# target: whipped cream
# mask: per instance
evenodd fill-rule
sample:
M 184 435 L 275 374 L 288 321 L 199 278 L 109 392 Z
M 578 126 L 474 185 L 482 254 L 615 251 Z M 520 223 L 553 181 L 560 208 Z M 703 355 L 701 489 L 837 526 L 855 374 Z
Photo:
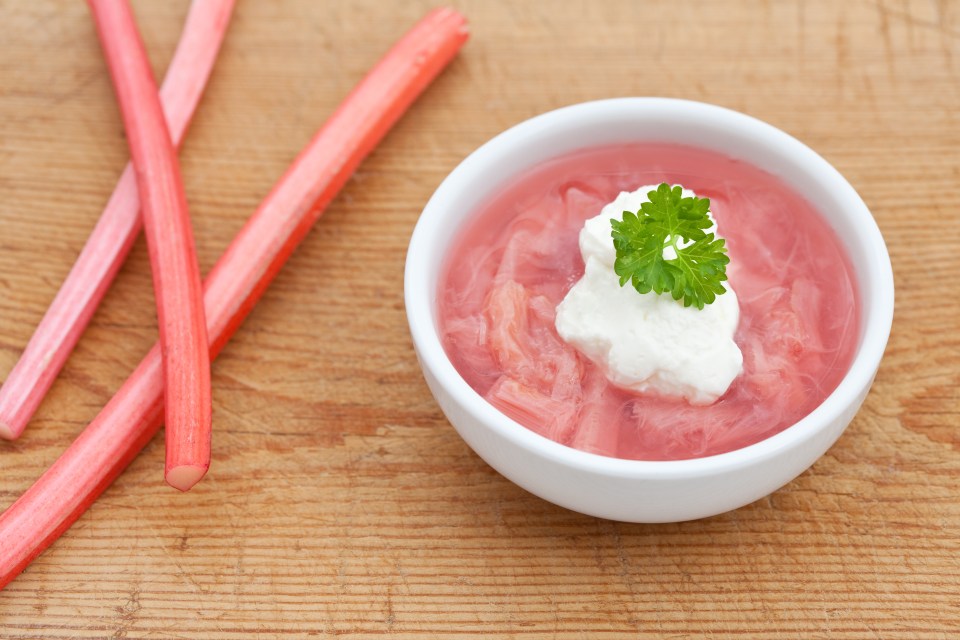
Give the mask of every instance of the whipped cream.
M 638 293 L 629 282 L 622 288 L 614 269 L 616 254 L 611 237 L 611 219 L 621 219 L 624 211 L 636 212 L 656 185 L 646 185 L 632 192 L 621 192 L 617 198 L 603 207 L 599 215 L 586 221 L 579 237 L 579 246 L 585 265 L 584 275 L 571 289 L 557 308 L 555 325 L 561 338 L 603 369 L 611 384 L 634 392 L 683 397 L 692 404 L 711 404 L 723 394 L 742 369 L 743 356 L 733 339 L 739 320 L 739 306 L 736 294 L 728 282 L 723 283 L 727 291 L 701 310 L 693 306 L 685 307 L 668 294 Z M 673 248 L 667 247 L 664 258 L 676 258 Z M 696 196 L 691 190 L 683 189 L 683 197 Z M 715 224 L 707 232 L 717 233 Z

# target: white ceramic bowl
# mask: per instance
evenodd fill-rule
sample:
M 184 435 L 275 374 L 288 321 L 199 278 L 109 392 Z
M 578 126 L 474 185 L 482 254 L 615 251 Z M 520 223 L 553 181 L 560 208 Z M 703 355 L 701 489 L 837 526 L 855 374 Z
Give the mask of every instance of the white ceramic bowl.
M 875 375 L 889 335 L 893 312 L 893 277 L 887 249 L 873 217 L 854 189 L 827 161 L 793 137 L 754 118 L 716 106 L 681 100 L 654 98 L 622 98 L 578 104 L 537 116 L 500 134 L 471 154 L 446 178 L 425 207 L 410 241 L 405 270 L 405 304 L 414 344 L 426 380 L 441 409 L 466 442 L 496 470 L 526 490 L 563 507 L 594 516 L 632 522 L 667 522 L 703 518 L 743 506 L 776 490 L 806 470 L 836 441 L 862 404 Z M 860 340 L 851 368 L 836 390 L 814 411 L 784 431 L 751 446 L 720 455 L 681 461 L 633 461 L 600 456 L 569 448 L 534 433 L 497 411 L 464 381 L 446 356 L 437 331 L 437 290 L 441 264 L 451 242 L 468 216 L 508 181 L 541 162 L 584 147 L 638 141 L 673 142 L 721 151 L 772 172 L 804 195 L 827 219 L 844 243 L 856 272 L 862 303 Z

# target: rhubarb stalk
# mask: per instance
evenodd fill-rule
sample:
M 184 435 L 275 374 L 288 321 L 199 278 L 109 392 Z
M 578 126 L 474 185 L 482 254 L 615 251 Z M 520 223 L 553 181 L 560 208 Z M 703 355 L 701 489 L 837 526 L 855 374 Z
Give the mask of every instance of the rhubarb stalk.
M 438 9 L 427 16 L 400 40 L 351 93 L 284 174 L 205 279 L 204 299 L 211 357 L 215 357 L 242 322 L 280 268 L 362 160 L 453 57 L 468 37 L 464 18 L 452 9 Z M 124 385 L 61 457 L 0 518 L 0 589 L 7 584 L 60 535 L 64 532 L 123 470 L 159 429 L 163 405 L 163 383 L 159 345 L 155 345 Z
M 102 214 L 73 267 L 19 359 L 0 389 L 0 438 L 15 439 L 22 433 L 68 358 L 129 252 L 141 228 L 140 203 L 133 166 L 128 164 Z M 228 26 L 235 0 L 193 0 L 181 37 L 160 92 L 160 96 L 173 144 L 180 145 L 204 89 Z
M 210 463 L 211 416 L 210 361 L 203 303 L 202 284 L 178 161 L 166 124 L 147 55 L 127 0 L 89 0 L 124 122 L 142 205 L 142 214 L 153 278 L 163 364 L 166 441 L 165 477 L 169 485 L 186 492 L 206 473 Z

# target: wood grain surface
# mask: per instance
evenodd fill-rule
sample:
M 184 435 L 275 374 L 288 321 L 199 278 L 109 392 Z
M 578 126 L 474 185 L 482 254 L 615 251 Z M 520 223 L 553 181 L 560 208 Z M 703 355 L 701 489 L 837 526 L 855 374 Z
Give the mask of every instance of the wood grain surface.
M 492 2 L 456 2 L 472 22 L 472 41 L 351 180 L 214 366 L 214 462 L 208 477 L 186 495 L 163 484 L 163 440 L 158 437 L 75 526 L 0 594 L 0 638 L 269 638 L 275 637 L 520 638 L 960 638 L 960 1 L 895 0 Z M 401 300 L 405 247 L 421 207 L 444 176 L 470 151 L 512 123 L 552 108 L 592 98 L 659 94 L 703 100 L 738 109 L 785 129 L 818 150 L 852 182 L 871 208 L 890 247 L 897 287 L 896 317 L 888 350 L 867 403 L 839 442 L 809 471 L 765 500 L 712 519 L 671 525 L 626 525 L 578 515 L 537 499 L 505 480 L 472 453 L 444 419 L 424 384 L 413 353 Z M 122 127 L 90 16 L 82 2 L 0 2 L 0 378 L 8 373 L 84 242 L 128 157 Z M 206 271 L 310 135 L 379 56 L 431 6 L 427 1 L 241 0 L 215 72 L 181 155 L 202 268 Z M 19 442 L 0 442 L 0 509 L 12 503 L 86 425 L 157 338 L 148 262 L 142 239 L 38 415 Z M 141 0 L 134 5 L 158 76 L 166 68 L 188 4 Z

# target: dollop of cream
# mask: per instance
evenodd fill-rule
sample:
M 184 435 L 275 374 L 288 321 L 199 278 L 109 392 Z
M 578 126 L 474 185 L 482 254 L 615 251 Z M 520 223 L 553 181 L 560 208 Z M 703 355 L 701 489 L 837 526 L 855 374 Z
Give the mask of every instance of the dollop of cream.
M 614 270 L 616 254 L 611 237 L 610 219 L 621 219 L 624 211 L 637 212 L 657 185 L 646 185 L 632 192 L 622 192 L 596 216 L 586 221 L 579 237 L 579 246 L 585 265 L 584 275 L 571 289 L 557 308 L 555 325 L 561 338 L 599 366 L 614 386 L 632 391 L 684 398 L 692 404 L 703 405 L 712 403 L 722 396 L 742 369 L 743 357 L 733 338 L 739 321 L 739 301 L 729 282 L 724 283 L 727 291 L 702 310 L 685 306 L 668 295 L 640 294 L 628 283 L 622 287 Z M 696 196 L 691 190 L 683 189 L 683 197 Z M 715 224 L 708 232 L 717 232 Z

